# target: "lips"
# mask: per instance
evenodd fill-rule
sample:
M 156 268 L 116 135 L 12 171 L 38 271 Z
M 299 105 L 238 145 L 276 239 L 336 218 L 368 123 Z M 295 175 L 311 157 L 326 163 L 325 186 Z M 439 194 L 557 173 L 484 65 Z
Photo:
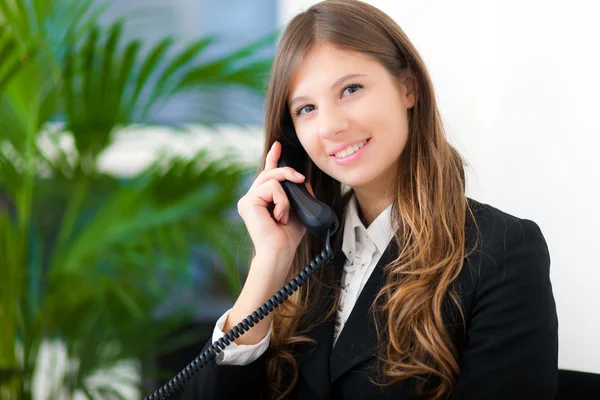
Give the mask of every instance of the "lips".
M 364 139 L 363 137 L 363 139 L 347 142 L 343 144 L 332 149 L 329 153 L 330 156 L 334 156 L 335 158 L 335 154 L 347 148 L 348 147 L 364 142 L 366 140 L 370 140 L 370 138 Z
M 339 166 L 344 167 L 352 165 L 362 158 L 364 153 L 368 151 L 370 140 L 371 139 L 367 139 L 365 144 L 353 153 L 344 157 L 340 158 L 335 156 L 331 156 L 334 162 Z

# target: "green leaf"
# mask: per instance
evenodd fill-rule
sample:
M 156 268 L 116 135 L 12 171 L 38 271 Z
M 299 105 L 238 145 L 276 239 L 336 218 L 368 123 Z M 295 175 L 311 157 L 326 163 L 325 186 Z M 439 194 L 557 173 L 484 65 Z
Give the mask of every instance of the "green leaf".
M 206 37 L 208 38 L 203 38 L 192 43 L 169 63 L 166 68 L 162 75 L 162 79 L 168 79 L 187 65 L 191 61 L 207 48 L 215 40 L 211 37 Z
M 93 395 L 91 391 L 88 387 L 88 386 L 84 384 L 85 385 L 80 385 L 79 389 L 82 391 L 88 400 L 95 400 Z
M 141 46 L 141 41 L 132 41 L 127 47 L 121 67 L 120 75 L 117 88 L 115 90 L 121 89 L 120 92 L 120 96 L 114 100 L 118 111 L 119 111 L 119 118 L 115 119 L 119 123 L 128 121 L 128 116 L 132 114 L 129 112 L 120 112 L 120 107 L 125 97 L 125 91 L 131 78 L 133 69 Z
M 74 44 L 72 40 L 68 40 L 66 45 L 67 49 L 64 57 L 63 80 L 64 84 L 63 91 L 63 96 L 65 103 L 67 116 L 68 114 L 72 120 L 76 120 L 81 111 L 80 112 L 81 103 L 76 99 L 75 90 L 75 76 L 76 64 Z
M 137 305 L 135 300 L 131 296 L 125 289 L 119 286 L 115 286 L 112 291 L 118 300 L 120 300 L 125 309 L 128 311 L 128 314 L 135 318 L 139 318 L 143 316 L 143 310 Z
M 28 29 L 28 25 L 24 19 L 22 14 L 19 13 L 18 10 L 14 10 L 13 7 L 14 2 L 11 1 L 10 3 L 6 0 L 0 0 L 0 11 L 3 17 L 5 23 L 15 28 L 17 32 L 26 36 Z M 17 5 L 20 1 L 16 1 Z
M 27 43 L 22 46 L 18 45 L 16 38 L 8 31 L 6 27 L 0 25 L 0 94 L 4 89 L 17 74 L 22 71 L 24 67 L 35 54 L 37 50 L 37 45 L 33 43 Z
M 104 48 L 102 72 L 101 71 L 100 81 L 95 84 L 103 90 L 100 93 L 99 99 L 101 103 L 106 102 L 111 91 L 113 89 L 114 81 L 112 74 L 115 69 L 113 64 L 113 60 L 117 52 L 117 46 L 122 33 L 123 25 L 123 21 L 119 20 L 112 25 L 109 29 L 109 35 Z
M 145 105 L 142 112 L 142 116 L 146 116 L 154 104 L 165 96 L 168 96 L 177 93 L 171 89 L 175 75 L 185 68 L 189 63 L 209 46 L 215 39 L 211 37 L 207 37 L 199 40 L 192 43 L 172 60 L 161 74 L 154 88 L 149 96 L 149 100 Z
M 173 40 L 170 36 L 160 41 L 153 49 L 142 65 L 130 103 L 133 107 L 138 105 L 139 95 L 151 76 L 155 71 L 162 60 L 165 56 L 168 49 L 172 44 Z
M 0 60 L 5 60 L 14 54 L 14 49 L 16 48 L 17 44 L 13 37 L 9 35 L 4 27 L 0 27 L 0 39 L 2 40 L 0 43 Z
M 191 87 L 198 87 L 210 90 L 226 87 L 240 87 L 245 88 L 262 95 L 265 91 L 268 83 L 268 77 L 271 64 L 271 59 L 261 59 L 249 61 L 246 59 L 258 49 L 268 44 L 272 44 L 274 39 L 274 35 L 270 35 L 219 59 L 214 60 L 194 67 L 188 70 L 173 87 L 173 92 L 179 92 Z
M 82 56 L 83 65 L 82 70 L 85 74 L 83 80 L 84 87 L 83 92 L 82 100 L 86 102 L 85 104 L 89 104 L 93 107 L 94 100 L 93 95 L 94 91 L 92 90 L 94 82 L 94 74 L 96 54 L 96 45 L 99 34 L 99 30 L 97 27 L 93 27 L 88 35 L 86 44 Z
M 104 399 L 110 399 L 127 400 L 126 397 L 117 390 L 109 386 L 98 386 L 100 387 L 96 387 L 96 390 L 103 400 Z

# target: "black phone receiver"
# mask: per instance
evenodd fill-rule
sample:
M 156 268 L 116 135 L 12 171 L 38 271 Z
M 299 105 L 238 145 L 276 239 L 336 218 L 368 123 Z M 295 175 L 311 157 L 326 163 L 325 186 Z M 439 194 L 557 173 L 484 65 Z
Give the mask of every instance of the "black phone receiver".
M 324 238 L 328 235 L 332 235 L 337 231 L 339 224 L 337 216 L 329 206 L 313 197 L 308 191 L 303 183 L 299 184 L 291 181 L 285 180 L 281 184 L 290 202 L 292 208 L 303 224 L 313 235 Z M 278 162 L 278 167 L 290 167 L 300 172 L 304 172 L 303 163 L 306 160 L 307 156 L 303 148 L 296 148 L 282 143 L 282 148 L 281 155 Z

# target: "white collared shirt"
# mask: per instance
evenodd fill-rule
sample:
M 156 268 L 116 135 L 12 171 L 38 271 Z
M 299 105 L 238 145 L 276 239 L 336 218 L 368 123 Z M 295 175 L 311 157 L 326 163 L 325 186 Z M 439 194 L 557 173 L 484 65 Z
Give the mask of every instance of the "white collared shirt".
M 393 236 L 390 218 L 392 205 L 388 206 L 366 229 L 358 215 L 358 207 L 355 194 L 353 194 L 347 206 L 343 236 L 342 250 L 346 257 L 346 261 L 342 275 L 342 289 L 339 308 L 337 312 L 334 336 L 334 346 L 361 292 Z M 232 365 L 247 365 L 261 356 L 266 350 L 270 343 L 271 327 L 264 338 L 255 345 L 237 345 L 234 341 L 216 357 L 217 364 Z M 223 328 L 231 308 L 220 317 L 215 326 L 212 338 L 213 342 L 224 336 Z

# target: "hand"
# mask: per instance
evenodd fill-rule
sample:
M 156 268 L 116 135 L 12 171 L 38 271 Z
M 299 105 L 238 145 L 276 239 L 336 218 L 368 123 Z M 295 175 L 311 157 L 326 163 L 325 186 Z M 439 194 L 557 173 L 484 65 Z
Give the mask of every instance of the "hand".
M 253 243 L 257 254 L 269 254 L 274 253 L 286 255 L 292 258 L 306 230 L 304 226 L 291 208 L 288 198 L 280 182 L 287 180 L 301 184 L 306 179 L 302 176 L 297 176 L 295 170 L 290 167 L 277 168 L 279 158 L 281 154 L 281 144 L 276 141 L 271 148 L 265 160 L 265 168 L 255 180 L 246 195 L 241 198 L 237 204 L 239 214 L 243 219 Z M 305 185 L 310 194 L 315 197 L 311 186 L 307 181 Z M 272 202 L 274 206 L 272 216 L 268 208 Z

